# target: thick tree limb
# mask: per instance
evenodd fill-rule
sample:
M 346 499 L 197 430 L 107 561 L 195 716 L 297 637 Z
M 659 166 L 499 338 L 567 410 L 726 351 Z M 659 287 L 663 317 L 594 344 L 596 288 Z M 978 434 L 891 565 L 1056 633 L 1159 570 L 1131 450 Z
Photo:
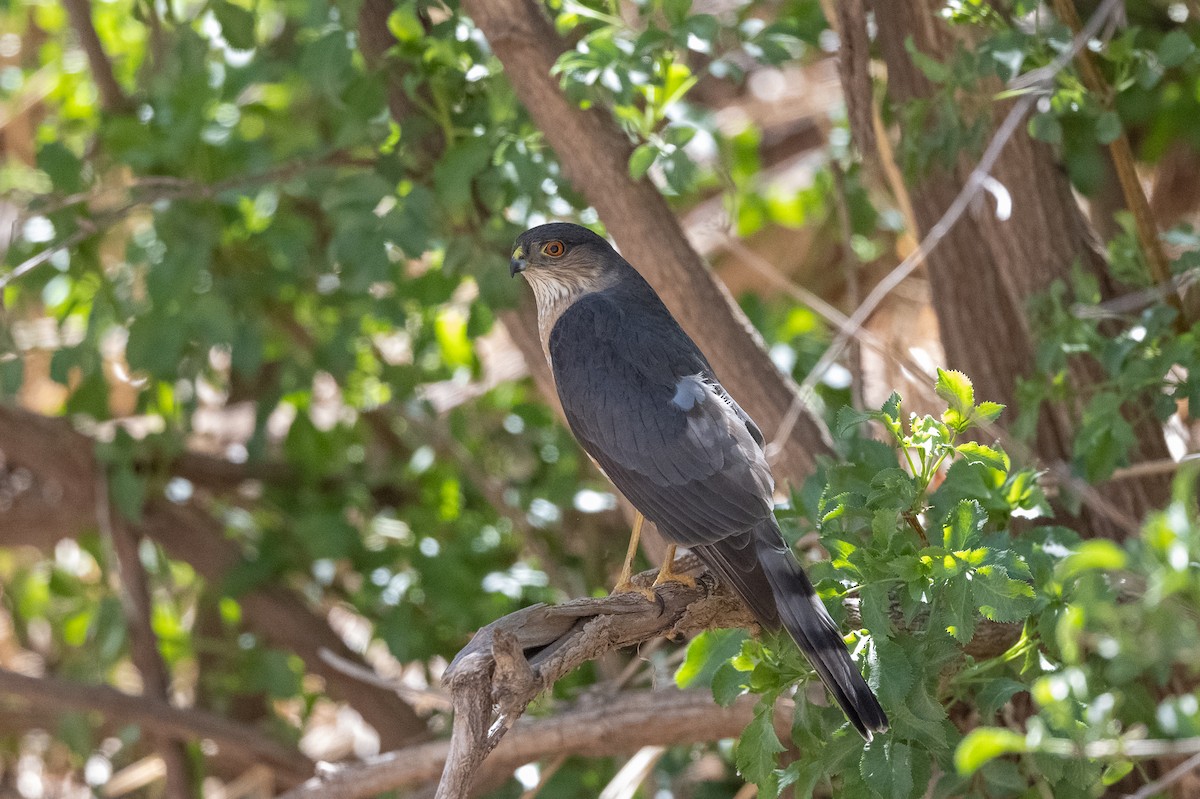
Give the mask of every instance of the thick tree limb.
M 260 731 L 239 725 L 206 711 L 175 708 L 156 698 L 145 696 L 131 696 L 107 686 L 85 685 L 51 677 L 35 678 L 0 668 L 0 694 L 7 704 L 25 705 L 30 704 L 57 709 L 62 712 L 97 712 L 112 718 L 136 723 L 152 733 L 181 741 L 193 741 L 198 737 L 212 740 L 225 755 L 246 765 L 261 763 L 271 766 L 287 781 L 297 782 L 311 773 L 312 763 L 297 751 L 273 741 Z
M 66 419 L 55 419 L 0 405 L 0 546 L 31 545 L 48 551 L 62 538 L 74 537 L 94 526 L 96 467 L 93 457 L 94 441 L 74 429 Z M 424 721 L 399 697 L 365 684 L 333 668 L 319 656 L 325 648 L 353 662 L 363 662 L 322 619 L 310 611 L 304 599 L 291 590 L 265 586 L 240 596 L 245 623 L 274 645 L 297 652 L 311 672 L 324 678 L 329 696 L 348 702 L 379 732 L 383 747 L 394 748 L 428 737 Z M 227 538 L 222 524 L 194 505 L 177 505 L 160 498 L 147 503 L 140 531 L 164 547 L 169 556 L 189 563 L 212 584 L 218 584 L 242 556 L 236 544 Z
M 582 664 L 610 652 L 665 636 L 676 637 L 718 627 L 753 627 L 755 622 L 740 601 L 707 574 L 700 574 L 696 588 L 670 582 L 656 589 L 657 603 L 633 593 L 580 599 L 554 606 L 538 604 L 504 617 L 481 629 L 453 661 L 444 676 L 456 710 L 452 741 L 426 744 L 379 756 L 312 780 L 281 799 L 353 799 L 442 776 L 436 799 L 459 799 L 472 795 L 472 785 L 526 762 L 565 753 L 603 755 L 632 752 L 645 745 L 668 745 L 715 740 L 740 735 L 755 700 L 747 695 L 727 711 L 714 704 L 707 692 L 663 692 L 622 694 L 606 699 L 602 709 L 577 716 L 573 710 L 548 719 L 519 719 L 531 701 L 552 684 Z M 1019 638 L 1020 625 L 981 622 L 965 652 L 976 658 L 992 657 L 1009 649 Z M 636 584 L 649 587 L 658 573 L 653 569 L 633 577 Z M 677 564 L 678 570 L 695 574 L 701 567 L 695 557 Z M 848 602 L 851 628 L 860 624 L 856 605 Z M 670 696 L 678 699 L 650 702 L 647 697 Z M 898 608 L 893 615 L 898 624 L 904 623 Z
M 562 754 L 581 754 L 598 757 L 629 754 L 646 745 L 660 744 L 670 746 L 714 741 L 738 736 L 751 719 L 756 697 L 743 696 L 726 709 L 714 703 L 709 691 L 681 691 L 674 689 L 590 695 L 552 717 L 520 720 L 486 762 L 484 780 L 509 773 L 519 765 Z M 358 764 L 347 765 L 281 795 L 280 799 L 358 799 L 401 787 L 436 779 L 442 771 L 451 746 L 449 741 L 438 741 L 374 757 Z M 790 720 L 779 714 L 782 728 Z
M 566 97 L 550 70 L 567 46 L 534 0 L 464 0 L 463 7 L 483 32 L 505 68 L 514 91 L 559 158 L 566 176 L 596 210 L 626 256 L 655 287 L 685 329 L 693 336 L 731 392 L 770 437 L 785 417 L 796 391 L 794 383 L 775 368 L 750 324 L 690 245 L 668 204 L 650 181 L 631 179 L 627 162 L 633 146 L 605 111 L 584 111 Z M 805 417 L 794 429 L 778 460 L 777 477 L 798 484 L 815 469 L 814 457 L 830 450 L 815 422 Z

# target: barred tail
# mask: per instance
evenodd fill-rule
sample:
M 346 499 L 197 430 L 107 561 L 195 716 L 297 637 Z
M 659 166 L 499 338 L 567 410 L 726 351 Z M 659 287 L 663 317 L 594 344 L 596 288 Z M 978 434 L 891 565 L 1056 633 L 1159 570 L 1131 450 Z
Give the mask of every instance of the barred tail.
M 887 731 L 888 721 L 884 711 L 849 655 L 840 631 L 817 595 L 811 582 L 785 543 L 775 520 L 771 517 L 753 530 L 758 558 L 774 596 L 781 623 L 805 655 L 856 729 L 869 741 L 873 732 Z

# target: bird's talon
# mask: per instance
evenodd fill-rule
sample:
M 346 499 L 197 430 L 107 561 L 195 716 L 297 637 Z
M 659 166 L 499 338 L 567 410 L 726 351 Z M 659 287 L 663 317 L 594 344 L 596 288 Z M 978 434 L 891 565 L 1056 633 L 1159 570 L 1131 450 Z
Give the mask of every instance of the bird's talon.
M 653 585 L 655 587 L 672 582 L 682 584 L 690 588 L 695 589 L 697 585 L 696 579 L 690 575 L 674 572 L 664 568 L 658 575 Z
M 661 599 L 653 589 L 639 586 L 629 581 L 624 581 L 613 587 L 612 594 L 627 593 L 638 593 L 651 602 L 662 603 Z

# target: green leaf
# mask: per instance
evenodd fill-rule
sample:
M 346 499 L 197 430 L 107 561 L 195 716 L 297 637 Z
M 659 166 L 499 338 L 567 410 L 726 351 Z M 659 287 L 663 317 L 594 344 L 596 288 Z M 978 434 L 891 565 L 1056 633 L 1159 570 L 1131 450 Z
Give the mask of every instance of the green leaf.
M 1019 693 L 1028 692 L 1028 687 L 1024 684 L 1008 678 L 994 678 L 989 680 L 979 691 L 977 699 L 980 714 L 985 719 L 992 717 L 1014 696 Z
M 857 427 L 878 417 L 877 413 L 858 411 L 849 406 L 843 406 L 837 413 L 835 429 L 838 437 L 844 437 Z
M 1003 472 L 1007 472 L 1011 465 L 1010 459 L 1004 451 L 984 445 L 972 441 L 959 445 L 954 449 L 969 462 L 978 463 Z
M 1184 29 L 1175 29 L 1163 37 L 1157 49 L 1157 53 L 1162 65 L 1168 68 L 1180 65 L 1195 52 L 1196 47 Z
M 942 415 L 942 420 L 958 433 L 970 426 L 971 414 L 974 404 L 974 390 L 969 378 L 960 372 L 939 368 L 935 389 L 936 394 L 948 403 L 949 407 Z
M 60 142 L 52 141 L 41 144 L 36 157 L 37 167 L 47 174 L 56 190 L 66 193 L 73 193 L 82 190 L 83 163 L 73 152 Z
M 1033 607 L 1033 589 L 1028 583 L 1010 577 L 1002 566 L 985 566 L 978 568 L 974 574 L 973 593 L 983 615 L 992 621 L 1007 622 L 1020 621 L 1027 617 Z
M 111 499 L 114 505 L 124 518 L 136 523 L 141 521 L 143 504 L 145 499 L 145 487 L 144 480 L 135 473 L 129 464 L 121 464 L 114 467 L 109 479 L 109 491 Z
M 914 788 L 912 751 L 910 747 L 889 737 L 879 736 L 864 748 L 860 764 L 860 772 L 866 784 L 873 794 L 884 799 L 907 799 L 913 794 Z
M 255 17 L 253 13 L 239 5 L 225 0 L 212 0 L 209 6 L 221 27 L 222 35 L 231 47 L 238 50 L 251 50 L 256 46 L 255 33 Z
M 1059 580 L 1067 580 L 1087 571 L 1096 570 L 1111 571 L 1125 568 L 1127 561 L 1126 552 L 1111 541 L 1100 539 L 1093 539 L 1082 543 L 1060 563 L 1057 571 Z
M 987 514 L 976 500 L 964 500 L 959 502 L 948 518 L 947 523 L 943 528 L 943 544 L 946 549 L 952 551 L 967 549 L 977 541 L 981 530 L 987 518 Z
M 721 665 L 728 663 L 729 659 L 738 654 L 747 635 L 745 631 L 740 629 L 717 629 L 703 632 L 696 636 L 688 645 L 684 662 L 680 666 L 673 677 L 678 688 L 685 689 L 700 685 L 710 685 L 717 671 Z
M 1134 764 L 1128 760 L 1120 760 L 1107 765 L 1102 773 L 1101 780 L 1102 784 L 1106 786 L 1111 786 L 1120 781 L 1132 771 Z
M 959 575 L 948 581 L 944 587 L 937 595 L 942 611 L 938 619 L 946 631 L 962 644 L 968 643 L 972 638 L 977 624 L 976 613 L 977 606 L 971 590 L 972 582 L 965 573 Z
M 743 733 L 737 745 L 735 761 L 739 773 L 747 780 L 760 784 L 764 782 L 770 777 L 776 766 L 776 755 L 785 749 L 777 737 L 773 724 L 773 709 L 774 697 L 766 694 L 755 708 L 754 717 Z
M 953 408 L 965 414 L 973 407 L 974 403 L 973 385 L 966 375 L 955 370 L 937 369 L 938 376 L 935 386 L 935 392 Z
M 1122 125 L 1119 117 L 1115 111 L 1105 111 L 1097 117 L 1095 125 L 1095 136 L 1097 141 L 1101 144 L 1109 144 L 1119 138 L 1122 132 Z
M 641 179 L 647 172 L 659 155 L 658 147 L 650 143 L 644 143 L 636 148 L 630 156 L 628 168 L 630 176 L 635 180 Z
M 954 760 L 957 771 L 964 776 L 972 774 L 990 760 L 1006 754 L 1027 752 L 1025 737 L 1008 729 L 991 727 L 980 727 L 967 734 L 959 744 L 954 755 Z
M 973 417 L 978 422 L 987 423 L 994 422 L 1001 414 L 1006 406 L 1002 404 L 990 401 L 984 401 L 975 406 Z
M 724 707 L 729 707 L 733 701 L 746 692 L 749 673 L 735 668 L 729 661 L 719 665 L 712 676 L 711 685 L 714 701 Z

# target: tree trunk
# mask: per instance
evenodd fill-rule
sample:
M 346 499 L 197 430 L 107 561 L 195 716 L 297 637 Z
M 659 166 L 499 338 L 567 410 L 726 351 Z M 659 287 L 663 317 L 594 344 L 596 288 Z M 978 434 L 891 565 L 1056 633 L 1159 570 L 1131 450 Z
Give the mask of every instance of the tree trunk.
M 1033 372 L 1035 348 L 1026 314 L 1028 300 L 1058 279 L 1069 279 L 1074 263 L 1096 273 L 1110 295 L 1114 290 L 1094 236 L 1076 202 L 1067 177 L 1049 146 L 1031 139 L 1022 128 L 1009 141 L 991 175 L 1005 187 L 1012 199 L 1011 217 L 998 220 L 989 198 L 962 217 L 926 261 L 948 365 L 971 375 L 979 398 L 1003 402 L 1015 411 L 1016 385 Z M 910 58 L 906 43 L 935 59 L 944 60 L 953 53 L 955 41 L 931 0 L 903 4 L 873 0 L 878 32 L 878 46 L 887 66 L 888 96 L 896 106 L 933 96 L 936 89 Z M 909 191 L 920 234 L 932 228 L 956 196 L 974 165 L 971 156 L 963 154 L 950 169 L 936 167 L 913 181 Z M 1070 462 L 1080 402 L 1043 408 L 1037 425 L 1035 455 L 1047 463 Z M 1130 517 L 1140 520 L 1149 510 L 1163 506 L 1169 496 L 1168 479 L 1117 480 L 1101 488 L 1105 498 Z M 1139 443 L 1138 460 L 1168 457 L 1161 426 L 1153 419 L 1135 421 Z M 1097 363 L 1080 359 L 1072 367 L 1074 397 L 1085 398 L 1104 374 Z M 1081 521 L 1083 534 L 1121 538 L 1125 531 L 1096 512 L 1087 512 Z M 994 118 L 1004 114 L 1010 106 L 1004 102 L 992 108 Z M 848 103 L 872 102 L 870 97 L 847 96 Z

